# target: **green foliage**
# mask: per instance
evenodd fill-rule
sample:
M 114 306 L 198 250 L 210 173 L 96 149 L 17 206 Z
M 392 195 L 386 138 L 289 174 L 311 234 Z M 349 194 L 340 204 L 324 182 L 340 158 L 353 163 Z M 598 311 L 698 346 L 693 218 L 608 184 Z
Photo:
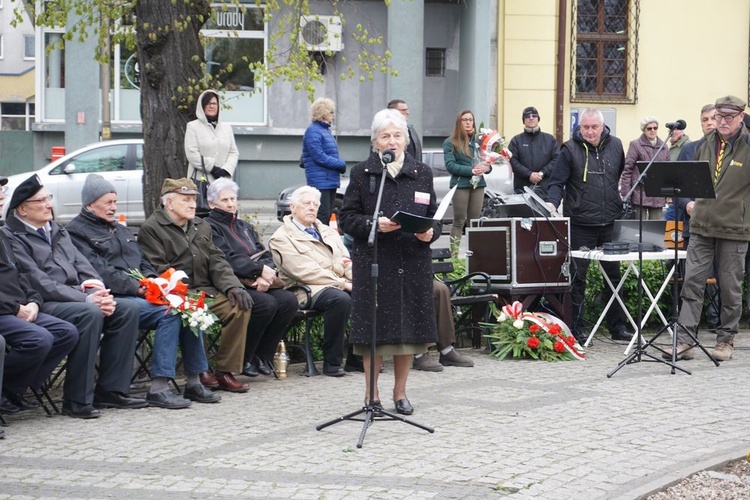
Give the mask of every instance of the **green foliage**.
M 586 321 L 591 325 L 595 324 L 606 304 L 602 292 L 604 283 L 599 266 L 592 262 L 588 269 L 586 283 Z M 656 294 L 663 283 L 668 271 L 664 261 L 643 261 L 643 277 L 645 282 L 652 294 Z M 636 320 L 638 308 L 638 279 L 632 271 L 623 285 L 625 306 Z M 663 314 L 668 317 L 671 310 L 671 284 L 662 295 L 658 303 Z M 661 327 L 661 322 L 655 311 L 649 317 L 646 327 Z M 644 301 L 643 314 L 648 308 L 648 297 L 644 294 Z M 624 274 L 628 263 L 622 262 L 619 270 Z
M 532 359 L 546 361 L 555 361 L 574 360 L 575 358 L 565 347 L 565 343 L 572 347 L 575 343 L 573 336 L 565 337 L 558 325 L 552 325 L 548 330 L 531 321 L 513 318 L 501 315 L 498 323 L 481 325 L 490 328 L 490 333 L 486 335 L 493 347 L 491 355 L 501 360 L 507 357 Z

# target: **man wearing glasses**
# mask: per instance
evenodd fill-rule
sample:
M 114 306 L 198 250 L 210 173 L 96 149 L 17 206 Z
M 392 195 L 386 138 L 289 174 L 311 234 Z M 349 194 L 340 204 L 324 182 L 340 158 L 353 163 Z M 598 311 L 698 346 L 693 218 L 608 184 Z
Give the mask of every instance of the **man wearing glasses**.
M 526 107 L 522 113 L 524 131 L 511 139 L 508 147 L 512 154 L 510 161 L 514 173 L 513 180 L 515 192 L 522 192 L 525 185 L 542 190 L 537 192 L 543 199 L 546 195 L 546 187 L 559 154 L 559 145 L 553 135 L 541 131 L 539 125 L 540 117 L 536 107 Z
M 70 322 L 77 327 L 80 335 L 79 341 L 68 356 L 67 372 L 63 390 L 63 413 L 72 417 L 87 419 L 100 417 L 99 408 L 142 408 L 148 405 L 144 399 L 128 397 L 138 330 L 138 306 L 134 301 L 122 298 L 115 300 L 92 266 L 75 247 L 68 232 L 53 220 L 52 198 L 35 173 L 16 188 L 9 204 L 7 222 L 3 230 L 10 239 L 14 255 L 22 272 L 27 273 L 30 283 L 44 301 L 40 311 Z M 98 365 L 97 371 L 97 354 L 100 346 Z M 98 378 L 95 386 L 95 375 L 98 371 Z
M 742 285 L 745 257 L 750 239 L 750 215 L 746 214 L 746 208 L 750 205 L 750 136 L 743 122 L 746 103 L 741 99 L 731 95 L 717 99 L 714 117 L 717 126 L 696 144 L 693 160 L 708 160 L 716 195 L 716 199 L 698 199 L 688 204 L 687 211 L 691 215 L 690 234 L 684 283 L 681 294 L 683 302 L 678 321 L 696 335 L 703 303 L 705 280 L 713 274 L 715 258 L 722 306 L 721 325 L 717 330 L 717 342 L 712 352 L 715 359 L 719 361 L 730 360 L 733 354 L 733 341 L 742 312 Z M 679 331 L 676 359 L 692 359 L 694 355 L 693 346 L 685 333 Z M 667 349 L 670 358 L 672 349 Z

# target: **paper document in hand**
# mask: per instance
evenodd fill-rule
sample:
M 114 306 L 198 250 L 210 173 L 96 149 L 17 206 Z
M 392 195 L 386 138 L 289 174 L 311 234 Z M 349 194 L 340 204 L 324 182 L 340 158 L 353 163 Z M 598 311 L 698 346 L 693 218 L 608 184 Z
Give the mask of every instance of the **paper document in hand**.
M 428 230 L 434 227 L 436 223 L 442 220 L 456 190 L 458 186 L 454 186 L 446 195 L 441 202 L 433 218 L 429 218 L 412 214 L 407 212 L 398 211 L 390 218 L 395 222 L 400 223 L 402 231 L 407 232 L 420 233 Z

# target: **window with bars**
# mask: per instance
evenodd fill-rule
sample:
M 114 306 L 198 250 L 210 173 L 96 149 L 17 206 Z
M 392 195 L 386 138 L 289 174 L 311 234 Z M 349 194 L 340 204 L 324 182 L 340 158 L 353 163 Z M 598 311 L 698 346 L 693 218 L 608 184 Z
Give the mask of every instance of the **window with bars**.
M 637 68 L 639 0 L 573 0 L 571 46 L 571 102 L 582 102 L 633 103 L 637 102 Z
M 445 76 L 446 49 L 442 48 L 426 48 L 426 62 L 425 66 L 426 72 L 426 76 L 436 76 L 441 77 Z

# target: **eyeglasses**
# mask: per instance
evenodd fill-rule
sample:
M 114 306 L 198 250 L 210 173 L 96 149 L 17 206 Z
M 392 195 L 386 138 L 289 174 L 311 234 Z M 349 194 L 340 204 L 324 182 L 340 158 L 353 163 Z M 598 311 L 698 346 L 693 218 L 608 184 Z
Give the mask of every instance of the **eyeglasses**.
M 528 114 L 524 116 L 524 119 L 538 119 L 539 117 L 539 115 L 535 114 Z
M 474 122 L 474 119 L 469 117 L 470 118 L 461 118 L 461 122 Z
M 730 123 L 741 113 L 726 115 L 715 113 L 714 117 L 718 125 L 722 120 L 726 122 L 726 123 Z
M 644 129 L 650 131 L 654 131 L 658 130 L 658 126 L 652 126 L 651 127 L 647 127 Z
M 208 102 L 210 103 L 206 104 L 206 107 L 217 107 L 218 105 L 218 103 L 216 102 Z
M 31 199 L 25 200 L 24 204 L 25 203 L 40 204 L 51 203 L 53 199 L 53 195 L 51 195 L 51 194 L 46 197 L 35 199 Z

